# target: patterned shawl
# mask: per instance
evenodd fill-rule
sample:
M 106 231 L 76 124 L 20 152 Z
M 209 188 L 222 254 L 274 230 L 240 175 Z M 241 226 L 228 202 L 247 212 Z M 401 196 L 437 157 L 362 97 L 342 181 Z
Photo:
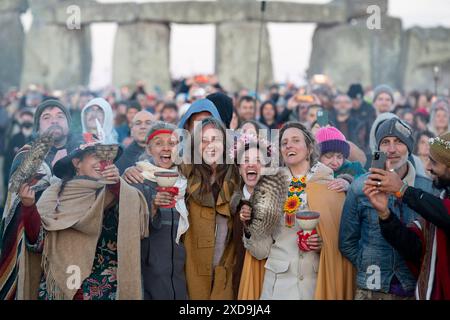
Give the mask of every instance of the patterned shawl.
M 29 244 L 25 236 L 24 227 L 21 211 L 20 198 L 17 193 L 9 193 L 0 226 L 0 300 L 12 300 L 18 298 L 18 291 L 20 292 L 23 285 L 23 279 L 19 279 L 20 271 L 19 266 L 23 265 L 25 257 L 22 253 L 26 251 L 36 251 L 35 246 Z M 52 173 L 50 167 L 44 162 L 37 173 L 45 174 L 32 188 L 37 195 L 48 187 L 52 178 Z
M 46 278 L 49 295 L 55 299 L 72 299 L 78 289 L 67 287 L 68 276 L 67 269 L 71 266 L 78 266 L 81 272 L 81 280 L 86 279 L 91 273 L 96 251 L 97 242 L 101 232 L 104 211 L 114 200 L 113 195 L 105 190 L 104 185 L 96 181 L 84 179 L 76 179 L 68 182 L 65 188 L 58 207 L 58 212 L 55 212 L 56 202 L 60 184 L 51 185 L 43 194 L 37 205 L 46 234 L 43 254 L 42 265 Z M 118 256 L 117 279 L 118 277 L 117 299 L 141 299 L 140 240 L 148 235 L 149 213 L 145 198 L 138 190 L 128 185 L 125 181 L 121 180 L 119 204 L 119 219 L 117 248 Z

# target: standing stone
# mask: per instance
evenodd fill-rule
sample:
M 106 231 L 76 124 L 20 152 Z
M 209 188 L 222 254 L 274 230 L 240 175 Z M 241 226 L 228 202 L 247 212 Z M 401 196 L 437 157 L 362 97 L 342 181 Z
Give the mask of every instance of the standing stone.
M 69 30 L 66 26 L 58 25 L 48 25 L 36 22 L 35 21 L 26 36 L 24 70 L 22 78 L 22 87 L 25 87 L 33 83 L 42 84 L 53 90 L 60 90 L 75 87 L 81 85 L 88 85 L 91 67 L 91 40 L 89 27 L 83 27 L 79 30 Z
M 404 68 L 404 88 L 409 91 L 414 89 L 421 90 L 429 90 L 434 92 L 434 75 L 433 70 L 436 65 L 440 70 L 439 75 L 440 79 L 439 84 L 440 89 L 438 93 L 442 94 L 444 88 L 447 93 L 450 86 L 450 30 L 442 27 L 425 29 L 419 27 L 415 27 L 405 32 L 405 36 L 403 60 L 406 62 Z
M 139 22 L 139 23 L 119 25 L 116 35 L 113 62 L 113 84 L 116 86 L 122 86 L 126 85 L 131 86 L 135 85 L 137 81 L 143 80 L 147 88 L 151 90 L 158 90 L 167 91 L 170 87 L 169 54 L 170 30 L 167 24 Z
M 399 67 L 401 55 L 402 31 L 401 20 L 399 19 L 382 16 L 380 30 L 371 30 L 366 26 L 367 19 L 356 19 L 350 24 L 334 26 L 318 26 L 314 32 L 308 77 L 317 74 L 326 74 L 330 76 L 336 86 L 342 90 L 346 90 L 351 83 L 359 82 L 365 85 L 375 86 L 382 83 L 388 84 L 395 88 L 401 88 L 401 78 L 399 74 Z
M 17 87 L 20 85 L 20 81 L 22 70 L 23 50 L 25 37 L 23 27 L 20 18 L 20 12 L 0 12 L 0 43 L 1 47 L 0 54 L 0 92 L 5 92 L 12 86 Z
M 16 12 L 20 13 L 25 12 L 28 7 L 28 3 L 27 0 L 1 0 L 0 3 L 0 12 Z
M 254 22 L 235 22 L 231 23 L 223 23 L 216 26 L 216 72 L 222 85 L 229 90 L 235 91 L 245 87 L 254 91 L 256 83 L 257 63 L 259 39 L 260 23 Z M 273 80 L 273 73 L 268 31 L 267 26 L 264 26 L 263 32 L 260 71 L 259 90 L 263 89 L 265 85 L 270 84 Z

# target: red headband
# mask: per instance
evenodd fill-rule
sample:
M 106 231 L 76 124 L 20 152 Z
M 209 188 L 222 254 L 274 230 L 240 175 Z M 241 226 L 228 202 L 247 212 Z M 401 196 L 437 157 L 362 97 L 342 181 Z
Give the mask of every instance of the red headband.
M 155 131 L 147 137 L 147 139 L 146 143 L 148 144 L 156 135 L 165 134 L 172 134 L 173 132 L 173 130 L 167 129 L 160 129 Z

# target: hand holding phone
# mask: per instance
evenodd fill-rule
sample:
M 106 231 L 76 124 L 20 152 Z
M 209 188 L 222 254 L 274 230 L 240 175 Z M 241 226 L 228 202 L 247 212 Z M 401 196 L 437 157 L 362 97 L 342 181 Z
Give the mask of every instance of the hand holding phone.
M 371 167 L 374 168 L 385 170 L 386 170 L 386 165 L 387 157 L 386 153 L 380 151 L 376 151 L 373 153 Z

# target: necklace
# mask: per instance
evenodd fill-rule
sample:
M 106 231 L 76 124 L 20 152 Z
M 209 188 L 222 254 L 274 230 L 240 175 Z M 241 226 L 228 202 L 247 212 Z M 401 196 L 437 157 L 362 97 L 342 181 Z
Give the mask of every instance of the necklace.
M 285 219 L 285 225 L 290 228 L 295 225 L 295 216 L 298 209 L 306 206 L 306 195 L 305 191 L 306 185 L 306 176 L 302 176 L 298 178 L 294 177 L 291 180 L 289 187 L 287 200 L 286 200 L 284 205 Z

